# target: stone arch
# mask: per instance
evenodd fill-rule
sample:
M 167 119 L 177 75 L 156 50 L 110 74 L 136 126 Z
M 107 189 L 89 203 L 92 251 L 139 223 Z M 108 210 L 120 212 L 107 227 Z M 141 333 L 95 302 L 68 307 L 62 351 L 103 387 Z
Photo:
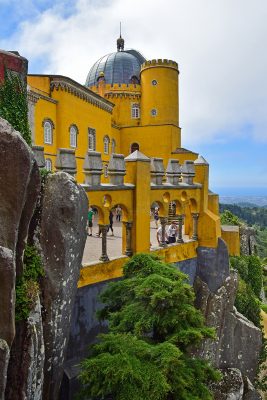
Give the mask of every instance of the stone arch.
M 190 198 L 189 200 L 189 204 L 191 212 L 192 213 L 196 213 L 198 210 L 198 205 L 197 201 L 193 198 Z
M 130 153 L 132 153 L 137 150 L 139 151 L 140 147 L 138 143 L 135 142 L 131 144 L 130 149 Z

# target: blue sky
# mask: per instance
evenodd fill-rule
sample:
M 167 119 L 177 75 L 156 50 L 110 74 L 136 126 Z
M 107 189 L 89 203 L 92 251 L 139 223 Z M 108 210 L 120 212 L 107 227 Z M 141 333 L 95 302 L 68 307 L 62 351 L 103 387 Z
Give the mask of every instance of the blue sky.
M 263 0 L 187 0 L 108 0 L 20 0 L 0 0 L 0 48 L 7 50 L 17 50 L 29 60 L 29 73 L 46 73 L 67 75 L 83 84 L 90 67 L 100 56 L 116 50 L 115 43 L 118 35 L 119 21 L 122 21 L 123 33 L 127 48 L 136 48 L 147 58 L 168 58 L 176 60 L 179 64 L 180 74 L 180 124 L 182 128 L 182 146 L 193 150 L 204 156 L 210 164 L 210 187 L 220 193 L 234 193 L 251 194 L 254 188 L 255 193 L 267 195 L 267 55 L 266 48 L 267 26 L 267 2 Z

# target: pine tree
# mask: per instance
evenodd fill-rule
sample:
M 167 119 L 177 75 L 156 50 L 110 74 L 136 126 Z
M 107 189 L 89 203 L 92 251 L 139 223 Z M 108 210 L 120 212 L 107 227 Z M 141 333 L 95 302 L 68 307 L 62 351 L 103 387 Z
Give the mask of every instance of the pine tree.
M 130 400 L 153 400 L 162 399 L 175 400 L 208 400 L 212 398 L 207 386 L 209 381 L 218 379 L 219 375 L 207 362 L 190 356 L 190 348 L 200 343 L 204 337 L 214 338 L 214 331 L 204 325 L 204 319 L 200 311 L 194 307 L 194 294 L 193 290 L 186 281 L 186 275 L 180 272 L 173 265 L 163 263 L 157 258 L 147 254 L 138 254 L 131 258 L 124 268 L 124 276 L 122 280 L 110 283 L 100 297 L 105 306 L 98 314 L 99 318 L 108 320 L 110 333 L 100 336 L 100 342 L 93 346 L 91 357 L 82 363 L 82 371 L 80 377 L 83 387 L 81 394 L 82 398 L 99 399 Z

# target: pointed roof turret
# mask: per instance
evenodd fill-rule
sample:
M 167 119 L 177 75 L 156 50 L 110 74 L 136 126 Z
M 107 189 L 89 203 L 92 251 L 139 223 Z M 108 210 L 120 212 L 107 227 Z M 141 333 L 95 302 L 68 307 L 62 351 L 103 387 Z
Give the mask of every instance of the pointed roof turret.
M 117 51 L 124 51 L 124 40 L 121 35 L 121 21 L 120 23 L 120 36 L 117 40 Z

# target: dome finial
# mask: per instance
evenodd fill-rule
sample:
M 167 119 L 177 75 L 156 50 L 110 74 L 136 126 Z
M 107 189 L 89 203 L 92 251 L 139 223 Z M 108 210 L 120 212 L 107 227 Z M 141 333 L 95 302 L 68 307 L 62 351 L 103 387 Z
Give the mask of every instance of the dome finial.
M 124 40 L 121 36 L 121 21 L 120 24 L 120 36 L 117 40 L 117 51 L 123 51 L 124 49 Z

